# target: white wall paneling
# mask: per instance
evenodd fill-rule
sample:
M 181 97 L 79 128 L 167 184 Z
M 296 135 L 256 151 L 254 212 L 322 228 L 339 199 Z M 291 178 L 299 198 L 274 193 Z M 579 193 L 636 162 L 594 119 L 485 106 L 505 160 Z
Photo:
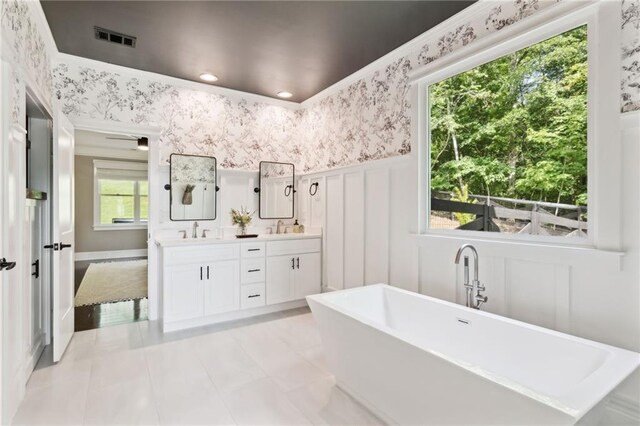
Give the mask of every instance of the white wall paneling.
M 389 211 L 390 207 L 389 168 L 366 170 L 365 198 L 364 209 L 367 213 L 365 219 L 365 284 L 384 283 L 389 283 Z
M 370 216 L 364 213 L 368 210 L 362 207 L 365 205 L 365 177 L 362 171 L 344 174 L 344 262 L 344 288 L 350 288 L 364 285 L 366 265 L 363 267 L 365 255 L 365 233 L 366 219 Z
M 296 183 L 297 187 L 296 200 L 295 206 L 296 210 L 296 216 L 306 228 L 321 228 L 324 226 L 325 210 L 324 196 L 326 188 L 324 177 L 320 176 L 312 178 L 302 176 Z M 317 190 L 313 196 L 309 192 L 310 187 L 314 182 L 318 183 Z
M 416 268 L 418 251 L 414 248 L 414 244 L 411 234 L 417 232 L 416 213 L 418 206 L 418 201 L 415 195 L 417 191 L 417 180 L 415 176 L 415 161 L 410 161 L 406 163 L 394 164 L 389 169 L 389 282 L 394 285 L 412 291 L 418 291 L 418 269 Z
M 344 197 L 343 174 L 335 174 L 326 177 L 326 203 L 325 240 L 325 262 L 323 274 L 324 280 L 324 286 L 333 289 L 344 289 L 344 207 L 345 209 Z
M 246 208 L 251 212 L 255 212 L 254 217 L 255 223 L 251 222 L 255 226 L 259 219 L 258 212 L 259 195 L 254 192 L 254 188 L 258 186 L 258 173 L 232 173 L 234 172 L 226 173 L 221 170 L 218 175 L 220 191 L 218 193 L 219 208 L 217 214 L 217 220 L 220 226 L 232 226 L 229 213 L 232 208 L 238 209 L 242 206 Z
M 324 286 L 334 290 L 381 282 L 390 283 L 399 287 L 417 290 L 417 251 L 410 233 L 415 232 L 415 186 L 413 156 L 400 157 L 370 162 L 366 164 L 302 176 L 299 181 L 299 205 L 301 221 L 323 228 L 324 240 L 323 272 Z M 318 194 L 308 197 L 308 187 L 313 182 L 319 182 Z

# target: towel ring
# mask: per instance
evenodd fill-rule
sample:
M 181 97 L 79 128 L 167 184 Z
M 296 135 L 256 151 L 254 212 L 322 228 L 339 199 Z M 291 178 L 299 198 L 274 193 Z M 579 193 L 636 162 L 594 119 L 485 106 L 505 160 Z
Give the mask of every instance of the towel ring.
M 284 190 L 284 195 L 287 197 L 291 195 L 292 191 L 295 192 L 293 189 L 293 185 L 287 185 Z
M 309 188 L 309 193 L 311 196 L 315 196 L 317 194 L 319 183 L 317 182 L 315 182 L 311 184 Z M 312 193 L 312 189 L 314 189 L 313 191 Z

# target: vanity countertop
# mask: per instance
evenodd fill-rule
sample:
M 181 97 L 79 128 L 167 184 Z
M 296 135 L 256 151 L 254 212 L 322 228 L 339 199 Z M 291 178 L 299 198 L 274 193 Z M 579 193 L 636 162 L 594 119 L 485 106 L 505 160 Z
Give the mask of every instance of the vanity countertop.
M 255 238 L 236 238 L 236 236 L 215 237 L 201 238 L 190 238 L 172 237 L 156 238 L 155 242 L 158 246 L 165 247 L 192 246 L 197 245 L 225 244 L 236 243 L 249 243 L 259 241 L 276 241 L 302 239 L 322 238 L 322 235 L 318 233 L 286 233 L 284 234 L 261 234 Z

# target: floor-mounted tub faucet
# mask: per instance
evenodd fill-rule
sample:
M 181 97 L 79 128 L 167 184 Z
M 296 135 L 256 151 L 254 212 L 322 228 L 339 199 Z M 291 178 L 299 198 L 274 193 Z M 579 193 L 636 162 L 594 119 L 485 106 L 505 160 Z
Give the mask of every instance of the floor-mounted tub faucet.
M 472 251 L 474 258 L 474 278 L 471 284 L 469 281 L 469 256 L 464 256 L 464 286 L 466 290 L 466 306 L 475 309 L 479 309 L 482 304 L 488 302 L 488 297 L 482 295 L 481 293 L 487 289 L 480 284 L 479 277 L 478 279 L 479 274 L 478 253 L 474 246 L 470 244 L 464 244 L 459 249 L 455 258 L 455 264 L 459 264 L 461 256 L 464 250 L 468 248 Z M 475 298 L 473 294 L 474 287 L 476 290 Z

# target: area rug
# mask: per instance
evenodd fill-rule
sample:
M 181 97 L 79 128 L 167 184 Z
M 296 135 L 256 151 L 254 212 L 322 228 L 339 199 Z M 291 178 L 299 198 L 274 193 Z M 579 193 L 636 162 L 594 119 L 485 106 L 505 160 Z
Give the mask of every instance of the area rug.
M 147 259 L 142 260 L 120 261 L 90 264 L 82 280 L 75 298 L 75 307 L 81 306 L 143 298 L 147 297 Z

